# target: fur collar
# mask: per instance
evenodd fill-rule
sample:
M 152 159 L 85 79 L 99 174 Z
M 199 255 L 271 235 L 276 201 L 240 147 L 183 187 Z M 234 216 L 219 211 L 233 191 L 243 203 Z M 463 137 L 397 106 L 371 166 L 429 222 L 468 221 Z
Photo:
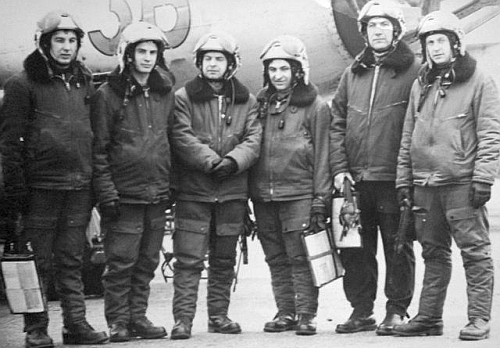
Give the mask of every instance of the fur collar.
M 300 84 L 296 86 L 293 90 L 289 105 L 300 107 L 305 107 L 313 103 L 316 98 L 318 94 L 318 89 L 314 84 L 310 83 L 308 85 Z M 276 92 L 274 88 L 267 87 L 261 90 L 257 97 L 258 102 L 262 102 L 270 99 L 272 95 Z
M 437 67 L 430 68 L 428 63 L 425 63 L 421 68 L 419 72 L 419 80 L 422 85 L 430 84 L 435 80 L 438 75 L 442 75 L 445 80 L 450 83 L 456 82 L 460 83 L 465 82 L 471 78 L 475 71 L 477 63 L 475 59 L 466 51 L 465 56 L 459 56 L 455 61 L 450 67 L 451 68 L 445 70 L 436 68 Z
M 199 76 L 196 76 L 195 78 L 187 82 L 185 86 L 187 94 L 192 101 L 197 102 L 204 102 L 209 100 L 214 97 L 214 91 L 210 86 L 207 81 Z M 234 77 L 229 81 L 225 82 L 224 93 L 226 97 L 232 98 L 232 90 L 234 86 L 234 102 L 237 104 L 242 104 L 247 102 L 249 98 L 249 90 Z
M 141 93 L 142 93 L 142 88 L 132 75 L 126 69 L 123 73 L 119 73 L 119 66 L 108 76 L 108 82 L 112 90 L 120 97 L 124 97 L 128 89 L 130 98 Z M 156 67 L 150 74 L 148 81 L 148 85 L 151 91 L 163 95 L 171 91 L 174 83 L 175 83 L 175 79 L 173 75 L 170 71 L 166 71 Z
M 54 75 L 54 74 L 48 63 L 38 50 L 35 50 L 25 59 L 23 65 L 29 79 L 35 82 L 39 83 L 46 84 L 50 82 Z M 77 77 L 75 82 L 82 83 L 86 83 L 92 81 L 92 75 L 90 71 L 81 62 L 76 60 L 73 65 L 73 75 Z
M 415 59 L 414 54 L 405 42 L 400 41 L 394 50 L 385 57 L 382 61 L 382 66 L 394 69 L 396 74 L 406 71 L 413 63 Z M 361 74 L 375 65 L 375 59 L 372 47 L 367 46 L 355 59 L 351 67 L 352 72 L 355 74 Z

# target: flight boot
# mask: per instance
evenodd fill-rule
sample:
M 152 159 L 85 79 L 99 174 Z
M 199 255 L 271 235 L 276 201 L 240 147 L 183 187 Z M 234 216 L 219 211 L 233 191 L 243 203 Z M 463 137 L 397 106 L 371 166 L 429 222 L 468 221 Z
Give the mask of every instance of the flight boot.
M 191 320 L 187 318 L 183 317 L 181 318 L 176 320 L 176 321 L 172 329 L 170 338 L 173 340 L 185 339 L 189 339 L 191 336 L 192 320 Z
M 489 322 L 483 319 L 479 318 L 472 318 L 466 326 L 461 330 L 459 335 L 459 339 L 464 340 L 477 340 L 488 339 L 490 330 Z
M 148 318 L 144 317 L 129 324 L 129 330 L 132 336 L 139 337 L 146 339 L 156 339 L 161 338 L 167 336 L 167 333 L 164 327 L 160 326 L 154 326 L 152 322 Z
M 421 315 L 417 315 L 415 318 L 411 319 L 408 323 L 400 325 L 395 325 L 393 328 L 393 334 L 399 336 L 439 336 L 443 334 L 443 322 L 441 318 L 434 318 L 426 316 Z
M 47 329 L 43 329 L 35 329 L 31 331 L 27 332 L 25 339 L 25 348 L 50 348 L 54 347 L 53 341 L 47 333 Z
M 86 321 L 83 322 L 63 327 L 62 332 L 63 344 L 72 345 L 83 345 L 102 344 L 108 342 L 108 335 L 104 332 L 99 332 L 95 331 L 93 327 Z
M 265 323 L 264 330 L 266 332 L 282 332 L 296 329 L 297 321 L 294 314 L 282 314 L 278 313 L 272 321 Z
M 299 314 L 298 317 L 298 322 L 296 328 L 296 335 L 315 335 L 316 333 L 316 324 L 314 321 L 315 316 L 311 314 Z
M 400 325 L 404 323 L 404 321 L 403 316 L 393 313 L 387 313 L 386 317 L 384 319 L 381 324 L 377 327 L 376 332 L 377 335 L 385 336 L 389 335 L 393 335 L 393 329 L 395 325 Z
M 233 334 L 237 334 L 241 333 L 241 328 L 239 324 L 233 321 L 225 315 L 218 315 L 214 316 L 210 316 L 208 323 L 208 332 L 214 333 Z

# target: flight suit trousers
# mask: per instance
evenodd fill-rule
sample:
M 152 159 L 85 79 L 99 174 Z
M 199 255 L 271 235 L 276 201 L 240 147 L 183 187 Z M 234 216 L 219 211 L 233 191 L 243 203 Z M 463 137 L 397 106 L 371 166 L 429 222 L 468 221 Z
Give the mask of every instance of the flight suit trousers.
M 302 232 L 309 227 L 312 199 L 299 200 L 276 202 L 254 202 L 254 208 L 258 231 L 258 236 L 264 251 L 266 261 L 270 270 L 273 293 L 279 314 L 304 314 L 317 315 L 319 289 L 314 286 L 310 269 L 308 263 L 306 253 L 301 236 Z
M 32 189 L 28 212 L 24 220 L 25 236 L 30 243 L 36 259 L 39 274 L 44 292 L 48 289 L 52 273 L 55 278 L 56 289 L 60 300 L 64 327 L 84 322 L 86 313 L 84 291 L 81 272 L 83 263 L 84 248 L 87 241 L 86 230 L 91 215 L 92 203 L 90 190 L 71 191 L 57 190 Z M 35 329 L 47 329 L 49 321 L 48 311 L 40 313 L 24 314 L 24 331 L 29 332 Z
M 121 215 L 115 220 L 102 219 L 101 224 L 105 233 L 104 244 L 106 263 L 103 276 L 105 315 L 108 325 L 120 323 L 127 325 L 145 317 L 150 293 L 150 282 L 159 263 L 160 251 L 165 231 L 166 212 L 169 202 L 165 201 L 157 204 L 121 204 Z
M 416 186 L 414 192 L 415 214 L 417 238 L 422 246 L 422 255 L 425 264 L 425 268 L 422 292 L 420 297 L 419 310 L 420 315 L 441 319 L 446 295 L 452 272 L 451 245 L 453 237 L 461 253 L 467 283 L 468 319 L 479 318 L 486 320 L 490 320 L 494 278 L 494 273 L 486 207 L 473 208 L 469 199 L 470 184 L 456 184 L 436 187 L 424 187 Z
M 353 317 L 363 317 L 373 315 L 374 302 L 377 294 L 378 272 L 377 252 L 378 246 L 378 235 L 379 229 L 383 246 L 385 259 L 386 279 L 384 288 L 387 299 L 385 312 L 404 316 L 412 299 L 414 291 L 415 265 L 415 258 L 413 250 L 413 242 L 406 243 L 400 253 L 395 253 L 395 241 L 399 225 L 400 213 L 397 201 L 397 195 L 394 182 L 373 181 L 373 182 L 366 181 L 355 184 L 359 194 L 359 204 L 363 248 L 343 249 L 340 254 L 345 271 L 343 282 L 345 294 L 353 309 Z
M 239 236 L 243 233 L 247 201 L 241 200 L 234 200 L 221 203 L 210 203 L 179 200 L 176 205 L 175 220 L 175 230 L 173 238 L 174 248 L 174 283 L 173 316 L 176 321 L 182 318 L 192 322 L 195 315 L 200 277 L 208 254 L 207 308 L 209 316 L 227 315 L 230 302 L 230 289 L 235 276 L 234 269 L 236 262 L 236 249 Z

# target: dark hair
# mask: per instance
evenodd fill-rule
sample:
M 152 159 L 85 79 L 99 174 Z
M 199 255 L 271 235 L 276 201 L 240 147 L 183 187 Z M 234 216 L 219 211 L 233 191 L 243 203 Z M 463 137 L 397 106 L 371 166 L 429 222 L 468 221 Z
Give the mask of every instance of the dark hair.
M 290 59 L 282 59 L 289 63 L 291 68 L 292 73 L 292 77 L 291 86 L 293 87 L 299 84 L 304 84 L 304 72 L 301 64 L 297 61 Z M 270 63 L 274 60 L 280 59 L 278 58 L 274 58 L 272 59 L 268 59 L 263 62 L 264 66 L 264 86 L 268 86 L 269 88 L 274 89 L 274 87 L 271 82 L 269 76 L 269 71 L 268 71 Z

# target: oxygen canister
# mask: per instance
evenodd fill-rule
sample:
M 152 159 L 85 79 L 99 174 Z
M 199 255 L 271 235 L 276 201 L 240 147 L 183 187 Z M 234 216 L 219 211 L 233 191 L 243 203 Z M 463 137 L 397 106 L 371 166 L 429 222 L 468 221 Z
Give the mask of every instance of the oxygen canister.
M 355 191 L 348 179 L 344 180 L 344 189 L 341 193 L 338 189 L 333 193 L 332 200 L 332 217 L 331 222 L 335 247 L 338 249 L 347 248 L 361 248 L 362 246 L 360 215 L 360 211 L 358 207 L 358 192 Z

